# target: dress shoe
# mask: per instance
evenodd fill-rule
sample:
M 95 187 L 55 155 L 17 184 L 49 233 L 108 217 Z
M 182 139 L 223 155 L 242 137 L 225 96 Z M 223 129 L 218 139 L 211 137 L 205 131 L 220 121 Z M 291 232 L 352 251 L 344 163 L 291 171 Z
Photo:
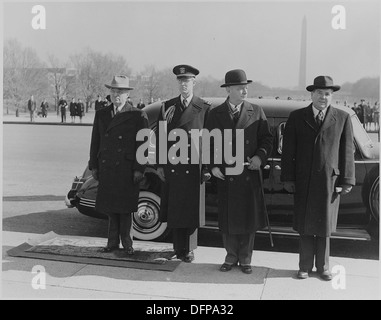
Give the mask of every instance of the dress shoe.
M 322 272 L 318 272 L 320 278 L 325 281 L 331 281 L 333 277 L 332 276 L 331 272 L 328 270 Z
M 183 255 L 182 261 L 186 262 L 187 263 L 191 263 L 194 259 L 194 255 L 193 251 L 188 252 L 184 257 Z
M 310 276 L 309 275 L 308 271 L 299 270 L 297 274 L 297 278 L 300 279 L 306 279 Z
M 251 274 L 252 272 L 252 267 L 250 266 L 244 265 L 246 266 L 241 266 L 241 271 L 246 274 Z
M 119 249 L 119 247 L 110 247 L 106 246 L 106 247 L 100 249 L 99 252 L 104 253 L 109 253 L 115 251 Z
M 133 247 L 128 247 L 123 250 L 128 254 L 126 255 L 133 255 L 134 254 L 134 250 Z
M 230 264 L 225 263 L 220 266 L 220 271 L 223 272 L 227 272 L 231 270 L 232 270 L 232 265 Z

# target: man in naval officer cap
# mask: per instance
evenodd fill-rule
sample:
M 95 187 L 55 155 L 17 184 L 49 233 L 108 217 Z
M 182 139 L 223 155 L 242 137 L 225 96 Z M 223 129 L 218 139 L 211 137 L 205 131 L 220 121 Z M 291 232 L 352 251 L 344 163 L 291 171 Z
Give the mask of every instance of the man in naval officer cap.
M 195 259 L 193 251 L 197 246 L 197 228 L 205 223 L 205 186 L 201 166 L 201 154 L 197 162 L 190 159 L 192 146 L 191 129 L 204 129 L 210 107 L 209 103 L 194 95 L 193 91 L 196 83 L 196 76 L 200 73 L 197 69 L 189 65 L 182 64 L 174 67 L 173 72 L 176 76 L 180 94 L 172 99 L 163 102 L 158 118 L 157 127 L 164 122 L 167 126 L 166 139 L 168 140 L 168 133 L 184 130 L 188 137 L 188 163 L 181 163 L 174 156 L 168 157 L 168 149 L 176 147 L 176 141 L 168 141 L 167 150 L 159 150 L 159 144 L 157 144 L 157 169 L 160 179 L 164 180 L 161 197 L 160 221 L 168 223 L 168 227 L 172 229 L 174 250 L 177 257 L 185 262 L 191 262 Z M 165 154 L 165 160 L 159 156 Z M 164 138 L 160 136 L 157 141 Z

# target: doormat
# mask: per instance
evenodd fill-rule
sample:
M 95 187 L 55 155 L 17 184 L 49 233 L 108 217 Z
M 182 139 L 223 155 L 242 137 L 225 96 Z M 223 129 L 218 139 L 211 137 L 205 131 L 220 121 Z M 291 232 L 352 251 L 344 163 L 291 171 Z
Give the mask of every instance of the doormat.
M 181 261 L 177 260 L 170 260 L 175 255 L 171 244 L 140 241 L 134 241 L 133 247 L 135 251 L 134 255 L 127 255 L 122 249 L 108 253 L 102 253 L 98 251 L 107 245 L 107 239 L 101 238 L 74 236 L 67 236 L 59 235 L 53 232 L 50 232 L 35 239 L 33 239 L 7 251 L 9 256 L 41 259 L 88 264 L 152 270 L 170 271 L 174 271 Z

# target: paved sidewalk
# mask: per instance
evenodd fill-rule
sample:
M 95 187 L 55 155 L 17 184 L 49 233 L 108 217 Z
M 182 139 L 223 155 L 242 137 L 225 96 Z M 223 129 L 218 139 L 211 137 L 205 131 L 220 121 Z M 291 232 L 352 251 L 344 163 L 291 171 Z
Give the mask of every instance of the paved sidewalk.
M 321 281 L 314 273 L 309 279 L 299 280 L 295 278 L 298 259 L 298 254 L 260 251 L 255 251 L 253 257 L 253 274 L 249 275 L 243 274 L 238 267 L 227 273 L 222 273 L 218 269 L 225 255 L 224 248 L 200 247 L 195 251 L 196 259 L 192 264 L 182 263 L 172 272 L 143 270 L 127 268 L 111 267 L 33 259 L 9 257 L 6 253 L 7 250 L 40 235 L 3 231 L 2 299 L 123 299 L 146 300 L 165 300 L 169 299 L 184 300 L 294 300 L 326 299 L 324 300 L 380 299 L 380 268 L 379 261 L 373 260 L 331 257 L 331 268 L 337 269 L 334 280 L 330 282 Z M 36 274 L 31 271 L 37 266 L 42 266 L 46 272 L 46 289 L 33 289 L 32 284 Z
M 61 123 L 61 116 L 54 113 L 56 112 L 52 112 L 48 114 L 47 118 L 38 117 L 36 116 L 33 124 L 46 124 L 69 125 L 73 125 L 71 124 L 78 125 L 92 125 L 93 123 L 95 112 L 94 110 L 89 110 L 89 112 L 85 114 L 82 118 L 82 124 L 80 121 L 79 117 L 76 117 L 75 122 L 76 123 L 72 123 L 70 115 L 66 115 L 66 123 Z M 14 113 L 12 114 L 3 114 L 3 123 L 28 123 L 32 124 L 30 117 L 28 113 L 20 113 L 18 118 Z

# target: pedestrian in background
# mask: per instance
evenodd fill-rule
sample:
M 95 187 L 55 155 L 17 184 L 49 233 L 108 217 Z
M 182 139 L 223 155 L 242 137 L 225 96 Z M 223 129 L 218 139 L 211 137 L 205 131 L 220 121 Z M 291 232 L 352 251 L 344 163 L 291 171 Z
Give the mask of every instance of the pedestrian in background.
M 47 118 L 48 111 L 49 105 L 45 98 L 44 98 L 42 102 L 40 107 L 41 109 L 41 113 L 43 118 Z
M 61 115 L 61 123 L 66 123 L 66 112 L 68 105 L 67 106 L 67 101 L 63 98 L 61 98 L 59 102 L 59 106 Z
M 100 95 L 98 95 L 97 100 L 95 102 L 95 111 L 97 111 L 101 109 L 104 105 L 104 104 Z
M 36 106 L 36 102 L 33 95 L 31 95 L 30 99 L 28 101 L 28 108 L 30 116 L 30 121 L 33 122 L 34 122 L 35 118 Z
M 69 108 L 71 120 L 72 123 L 75 123 L 76 114 L 77 110 L 77 105 L 75 101 L 75 98 L 72 98 L 72 102 L 71 100 Z
M 99 181 L 95 210 L 108 216 L 108 242 L 101 252 L 111 252 L 119 249 L 120 241 L 126 254 L 130 255 L 134 254 L 132 235 L 132 214 L 138 210 L 139 184 L 142 180 L 146 165 L 136 162 L 136 152 L 141 143 L 135 140 L 139 130 L 148 128 L 148 119 L 145 112 L 132 107 L 127 101 L 131 88 L 129 84 L 129 78 L 123 75 L 116 75 L 110 84 L 104 84 L 110 91 L 112 104 L 97 111 L 95 115 L 91 139 L 89 167 L 94 178 Z
M 81 124 L 82 122 L 82 118 L 84 114 L 85 108 L 84 109 L 84 104 L 80 98 L 79 97 L 77 104 L 76 103 L 77 109 L 76 107 L 77 112 L 77 116 L 79 116 L 80 122 Z
M 284 183 L 284 188 L 289 192 L 294 194 L 294 220 L 293 227 L 300 235 L 299 270 L 296 276 L 300 279 L 306 279 L 312 271 L 314 264 L 321 279 L 328 281 L 332 279 L 332 275 L 329 269 L 330 237 L 336 230 L 340 197 L 350 192 L 352 187 L 355 183 L 355 175 L 352 126 L 350 117 L 348 113 L 332 106 L 333 92 L 338 91 L 341 87 L 334 84 L 332 78 L 328 76 L 319 76 L 314 79 L 314 83 L 306 88 L 311 94 L 312 103 L 307 107 L 291 112 L 286 125 L 283 138 L 281 179 Z
M 145 105 L 143 101 L 143 99 L 140 99 L 139 104 L 138 102 L 137 106 L 138 109 L 142 109 L 146 106 Z
M 176 157 L 172 157 L 169 162 L 162 163 L 160 157 L 159 142 L 156 147 L 157 159 L 157 171 L 160 178 L 164 182 L 161 197 L 160 221 L 168 223 L 168 227 L 173 230 L 173 246 L 177 258 L 189 263 L 195 259 L 193 250 L 197 248 L 197 228 L 205 223 L 205 184 L 202 179 L 201 156 L 198 163 L 192 164 L 189 158 L 186 164 L 176 162 Z M 178 65 L 173 68 L 173 72 L 176 76 L 180 95 L 162 103 L 157 122 L 157 129 L 164 123 L 168 127 L 167 134 L 173 130 L 185 131 L 188 139 L 188 155 L 194 147 L 198 148 L 191 139 L 191 129 L 204 129 L 208 113 L 211 105 L 193 94 L 195 83 L 195 77 L 199 74 L 199 70 L 189 65 Z M 171 147 L 177 144 L 173 141 L 168 141 L 167 149 L 161 152 L 167 156 Z M 157 133 L 157 141 L 164 139 L 168 140 L 168 137 L 160 137 L 160 129 Z
M 252 273 L 251 261 L 254 246 L 255 232 L 266 226 L 265 201 L 263 194 L 260 170 L 266 163 L 267 159 L 271 154 L 273 138 L 265 115 L 261 107 L 250 103 L 245 100 L 248 94 L 248 86 L 253 80 L 247 80 L 246 73 L 239 68 L 225 73 L 225 84 L 220 86 L 227 89 L 228 97 L 224 103 L 211 110 L 207 122 L 207 129 L 211 131 L 217 128 L 222 134 L 222 141 L 226 141 L 225 135 L 227 130 L 232 131 L 232 149 L 234 153 L 243 152 L 245 161 L 248 162 L 241 173 L 237 175 L 227 175 L 226 168 L 236 165 L 231 163 L 225 158 L 218 164 L 215 160 L 215 154 L 218 150 L 225 156 L 224 146 L 217 146 L 212 139 L 210 146 L 211 154 L 211 162 L 209 166 L 213 176 L 217 178 L 218 204 L 218 214 L 219 228 L 222 232 L 223 242 L 226 252 L 225 260 L 219 270 L 225 272 L 230 271 L 234 265 L 239 264 L 242 272 L 248 274 Z M 244 140 L 244 146 L 237 146 L 235 136 L 240 133 L 236 130 L 243 130 Z

